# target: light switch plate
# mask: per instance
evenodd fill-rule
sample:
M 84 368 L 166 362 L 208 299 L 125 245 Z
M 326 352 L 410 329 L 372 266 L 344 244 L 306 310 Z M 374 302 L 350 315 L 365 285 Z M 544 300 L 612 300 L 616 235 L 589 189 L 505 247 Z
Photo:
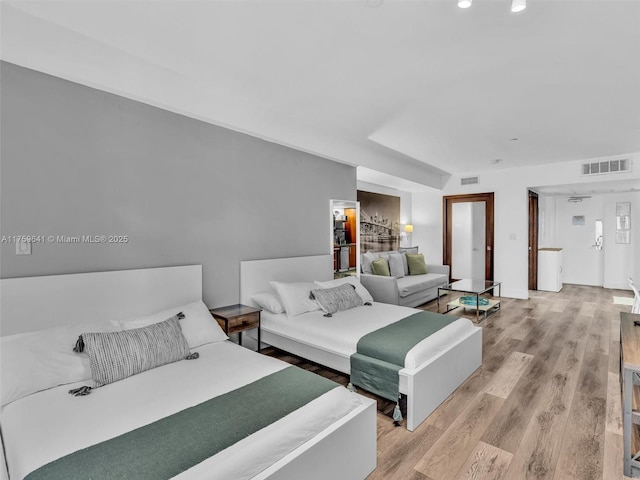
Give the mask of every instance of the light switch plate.
M 16 255 L 31 255 L 32 246 L 31 242 L 26 242 L 22 241 L 24 242 L 16 242 Z

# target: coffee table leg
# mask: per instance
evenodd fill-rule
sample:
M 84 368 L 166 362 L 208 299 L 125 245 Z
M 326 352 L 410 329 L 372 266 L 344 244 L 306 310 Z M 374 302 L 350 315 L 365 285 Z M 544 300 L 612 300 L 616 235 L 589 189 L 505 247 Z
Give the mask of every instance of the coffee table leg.
M 476 297 L 476 323 L 479 323 L 479 295 L 477 292 Z
M 440 288 L 438 288 L 437 291 L 437 313 L 440 313 Z

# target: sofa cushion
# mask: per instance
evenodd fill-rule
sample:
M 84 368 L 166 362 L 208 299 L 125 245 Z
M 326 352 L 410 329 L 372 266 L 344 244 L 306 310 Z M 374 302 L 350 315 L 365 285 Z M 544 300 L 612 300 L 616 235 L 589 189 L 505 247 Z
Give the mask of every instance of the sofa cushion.
M 425 261 L 423 254 L 408 254 L 407 252 L 406 256 L 410 275 L 422 275 L 428 273 Z
M 374 275 L 390 276 L 390 273 L 388 261 L 384 257 L 380 257 L 373 261 L 371 263 L 372 270 Z
M 405 297 L 414 293 L 430 289 L 447 283 L 448 279 L 447 275 L 431 273 L 427 273 L 429 274 L 409 276 L 397 279 L 397 283 L 400 297 Z

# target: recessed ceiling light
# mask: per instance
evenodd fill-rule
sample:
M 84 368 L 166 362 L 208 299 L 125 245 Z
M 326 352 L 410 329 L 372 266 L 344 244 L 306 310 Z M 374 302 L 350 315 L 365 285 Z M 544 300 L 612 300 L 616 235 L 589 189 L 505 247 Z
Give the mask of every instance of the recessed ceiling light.
M 458 7 L 461 8 L 468 8 L 471 6 L 472 2 L 472 0 L 458 0 Z

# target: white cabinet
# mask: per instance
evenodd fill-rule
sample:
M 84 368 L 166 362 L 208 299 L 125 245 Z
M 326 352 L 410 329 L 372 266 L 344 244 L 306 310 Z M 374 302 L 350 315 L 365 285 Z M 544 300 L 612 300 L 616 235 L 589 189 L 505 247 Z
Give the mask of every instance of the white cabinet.
M 538 250 L 538 282 L 537 286 L 538 290 L 550 291 L 557 292 L 561 290 L 563 281 L 562 280 L 562 248 L 542 248 Z

